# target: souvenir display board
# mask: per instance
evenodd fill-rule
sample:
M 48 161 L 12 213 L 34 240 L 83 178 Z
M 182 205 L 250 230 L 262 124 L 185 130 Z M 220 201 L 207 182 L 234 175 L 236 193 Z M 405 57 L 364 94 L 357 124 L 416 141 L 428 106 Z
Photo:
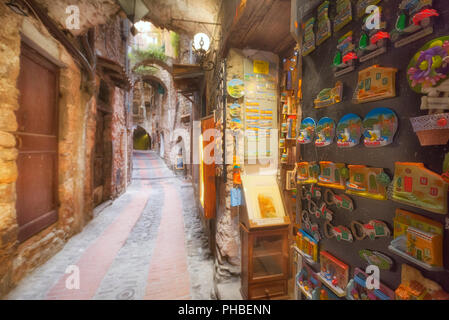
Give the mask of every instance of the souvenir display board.
M 303 187 L 311 191 L 314 181 L 321 192 L 321 198 L 308 197 L 318 206 L 311 205 L 312 211 L 318 212 L 327 189 L 331 189 L 335 194 L 346 194 L 353 200 L 353 212 L 337 206 L 327 206 L 332 213 L 330 222 L 321 215 L 307 214 L 302 227 L 313 226 L 313 230 L 319 239 L 319 252 L 325 251 L 349 266 L 349 279 L 353 279 L 355 267 L 363 271 L 369 265 L 375 263 L 380 266 L 380 280 L 382 284 L 394 291 L 401 285 L 401 267 L 406 264 L 416 268 L 425 277 L 439 284 L 445 291 L 449 293 L 449 235 L 448 231 L 449 217 L 446 206 L 435 208 L 415 202 L 412 197 L 423 190 L 429 194 L 422 196 L 424 200 L 437 193 L 446 192 L 445 178 L 431 180 L 428 173 L 423 169 L 419 171 L 409 197 L 412 201 L 394 201 L 391 187 L 380 190 L 377 197 L 364 196 L 363 185 L 370 189 L 374 184 L 381 185 L 388 181 L 392 187 L 395 176 L 396 163 L 423 164 L 424 168 L 439 175 L 443 173 L 443 163 L 445 155 L 449 150 L 445 138 L 441 142 L 425 141 L 423 135 L 418 132 L 428 127 L 412 119 L 432 114 L 430 108 L 440 110 L 432 118 L 442 134 L 449 121 L 445 116 L 437 116 L 448 111 L 449 107 L 434 107 L 438 104 L 446 103 L 449 86 L 440 80 L 428 89 L 422 91 L 418 81 L 409 80 L 428 67 L 440 70 L 441 66 L 438 56 L 428 61 L 427 56 L 419 57 L 420 52 L 434 48 L 424 54 L 441 56 L 444 61 L 446 55 L 438 46 L 445 50 L 447 45 L 445 41 L 449 35 L 449 8 L 446 1 L 433 1 L 432 8 L 438 12 L 438 16 L 432 16 L 433 33 L 403 46 L 396 47 L 394 42 L 388 41 L 386 53 L 364 61 L 357 61 L 354 71 L 341 75 L 336 79 L 332 68 L 338 41 L 352 30 L 358 47 L 363 16 L 357 5 L 376 4 L 382 7 L 382 20 L 387 26 L 385 30 L 391 32 L 397 22 L 401 0 L 384 1 L 354 1 L 353 20 L 302 59 L 302 120 L 309 118 L 301 127 L 298 153 L 301 157 L 297 169 L 297 181 L 307 183 Z M 419 239 L 419 244 L 423 249 L 401 252 L 396 251 L 394 229 L 397 208 L 433 221 L 442 226 L 443 258 L 441 268 L 439 259 L 426 265 L 415 261 L 423 259 L 428 247 L 439 249 L 441 239 L 436 231 L 421 230 L 417 227 L 409 228 L 410 239 Z M 341 81 L 344 92 L 340 103 L 316 109 L 317 94 L 324 88 L 334 88 L 337 81 Z M 319 132 L 318 121 L 325 117 L 332 119 L 336 125 L 336 136 L 333 143 L 320 147 L 315 146 L 315 142 Z M 360 118 L 369 128 L 361 128 L 361 137 L 357 126 L 352 134 L 340 122 L 346 115 L 351 115 L 358 122 Z M 364 97 L 364 90 L 359 97 L 363 101 L 357 101 L 357 91 L 361 82 L 360 75 L 371 86 L 379 82 L 378 92 L 372 92 L 374 96 Z M 393 111 L 396 117 L 381 116 L 377 122 L 368 114 L 379 107 Z M 370 237 L 368 232 L 381 230 L 382 224 L 374 221 L 380 221 L 386 224 L 390 232 L 383 236 Z M 307 209 L 310 202 L 305 191 L 302 203 L 303 210 Z M 375 174 L 360 175 L 359 170 L 372 170 Z M 358 191 L 348 192 L 348 184 L 353 187 L 363 187 Z M 417 185 L 428 182 L 437 185 L 424 188 Z M 331 4 L 330 12 L 336 12 L 336 6 Z M 408 184 L 407 175 L 400 181 Z M 359 75 L 364 70 L 372 73 Z M 304 16 L 304 21 L 309 20 L 311 16 Z M 342 145 L 351 139 L 352 144 Z M 435 38 L 443 41 L 434 43 Z M 394 77 L 394 84 L 388 81 Z M 378 123 L 385 122 L 384 128 Z M 329 236 L 324 235 L 325 227 Z M 352 241 L 342 241 L 352 237 Z M 381 99 L 375 99 L 378 93 Z M 403 183 L 404 188 L 410 187 Z
M 276 63 L 263 58 L 255 56 L 244 60 L 244 84 L 245 88 L 244 107 L 244 120 L 246 136 L 245 151 L 245 159 L 268 158 L 272 157 L 272 152 L 271 148 L 278 147 L 270 145 L 270 136 L 271 130 L 277 128 L 278 77 Z M 267 142 L 265 150 L 259 150 L 259 139 L 264 139 L 267 138 Z M 251 148 L 252 145 L 258 148 Z

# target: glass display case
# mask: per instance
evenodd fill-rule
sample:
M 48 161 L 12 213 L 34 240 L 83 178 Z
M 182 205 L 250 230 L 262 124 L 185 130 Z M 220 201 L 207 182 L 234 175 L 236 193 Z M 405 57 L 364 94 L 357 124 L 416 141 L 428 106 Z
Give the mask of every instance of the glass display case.
M 242 283 L 241 292 L 244 299 L 254 300 L 261 299 L 284 299 L 288 298 L 288 268 L 289 260 L 288 237 L 288 227 L 269 229 L 261 229 L 254 231 L 250 231 L 241 223 L 242 255 Z

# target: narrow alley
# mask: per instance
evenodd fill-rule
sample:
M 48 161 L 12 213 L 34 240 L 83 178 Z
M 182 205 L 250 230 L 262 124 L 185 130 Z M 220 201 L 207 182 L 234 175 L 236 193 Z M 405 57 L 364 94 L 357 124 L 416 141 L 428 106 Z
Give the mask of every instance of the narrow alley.
M 79 234 L 70 239 L 64 248 L 46 263 L 21 281 L 20 285 L 5 298 L 35 300 L 56 299 L 85 300 L 89 299 L 106 300 L 134 300 L 149 299 L 153 300 L 210 299 L 212 291 L 213 264 L 208 247 L 207 237 L 201 232 L 201 223 L 197 215 L 191 183 L 174 175 L 155 152 L 136 151 L 133 158 L 134 164 L 133 181 L 125 194 L 96 215 L 90 224 Z M 67 289 L 66 283 L 71 274 L 71 265 L 79 268 L 79 289 Z
M 177 316 L 220 316 L 252 314 L 253 301 L 259 301 L 255 312 L 262 312 L 274 300 L 293 301 L 293 312 L 304 316 L 295 303 L 308 300 L 449 300 L 449 0 L 0 0 L 0 301 L 39 300 L 113 301 L 132 300 L 158 305 L 169 299 Z

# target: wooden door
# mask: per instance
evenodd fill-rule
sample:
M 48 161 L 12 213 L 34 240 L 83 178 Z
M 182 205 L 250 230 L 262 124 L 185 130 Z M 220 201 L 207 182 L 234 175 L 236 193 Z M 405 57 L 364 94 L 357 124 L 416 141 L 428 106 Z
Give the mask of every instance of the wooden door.
M 204 181 L 204 214 L 206 219 L 210 219 L 215 217 L 216 209 L 216 198 L 215 175 L 216 169 L 214 160 L 212 164 L 208 164 L 204 162 L 204 157 L 214 156 L 214 150 L 208 155 L 204 154 L 210 152 L 204 149 L 208 146 L 214 143 L 214 136 L 208 141 L 203 141 L 203 153 L 202 151 L 203 159 L 200 160 L 203 161 L 203 173 L 202 174 Z M 215 128 L 214 117 L 210 117 L 202 120 L 202 131 L 203 137 L 206 130 Z
M 18 238 L 20 242 L 24 241 L 57 221 L 58 215 L 57 185 L 58 165 L 57 157 L 58 149 L 58 85 L 59 72 L 57 67 L 25 44 L 22 44 L 20 73 L 18 83 L 20 94 L 19 102 L 20 106 L 16 114 L 18 123 L 17 135 L 19 154 L 17 162 L 18 170 L 16 210 L 19 229 Z

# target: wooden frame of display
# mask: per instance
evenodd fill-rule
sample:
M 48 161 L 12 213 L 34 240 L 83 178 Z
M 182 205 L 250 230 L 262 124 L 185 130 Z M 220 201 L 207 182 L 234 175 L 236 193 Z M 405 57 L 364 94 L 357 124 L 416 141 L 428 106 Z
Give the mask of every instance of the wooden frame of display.
M 242 176 L 244 204 L 241 216 L 241 222 L 245 225 L 248 230 L 278 227 L 285 227 L 290 225 L 290 217 L 286 210 L 286 204 L 282 190 L 275 176 Z M 257 177 L 254 179 L 262 179 L 259 177 L 267 177 L 267 182 L 270 177 L 274 185 L 271 186 L 272 190 L 271 196 L 275 195 L 276 207 L 277 210 L 281 210 L 283 215 L 275 218 L 267 218 L 255 219 L 251 217 L 255 216 L 249 212 L 250 211 L 259 210 L 258 204 L 254 205 L 259 200 L 250 198 L 257 196 L 255 188 L 251 186 L 245 187 L 246 182 L 250 177 Z M 268 185 L 258 186 L 267 190 L 270 186 Z

